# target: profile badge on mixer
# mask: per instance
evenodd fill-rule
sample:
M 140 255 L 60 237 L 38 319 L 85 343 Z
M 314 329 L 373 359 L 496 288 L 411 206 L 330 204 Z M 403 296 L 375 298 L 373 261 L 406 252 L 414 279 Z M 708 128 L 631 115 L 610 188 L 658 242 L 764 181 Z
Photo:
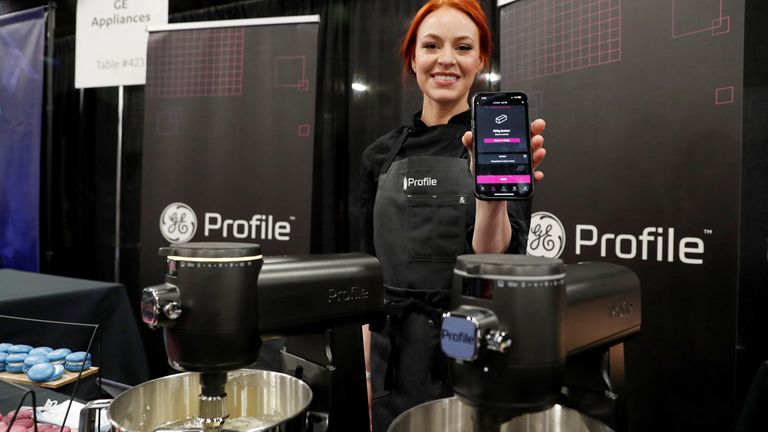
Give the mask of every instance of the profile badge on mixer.
M 457 360 L 464 361 L 471 361 L 477 358 L 478 352 L 478 327 L 468 316 L 446 314 L 442 322 L 441 335 L 441 348 L 446 355 Z

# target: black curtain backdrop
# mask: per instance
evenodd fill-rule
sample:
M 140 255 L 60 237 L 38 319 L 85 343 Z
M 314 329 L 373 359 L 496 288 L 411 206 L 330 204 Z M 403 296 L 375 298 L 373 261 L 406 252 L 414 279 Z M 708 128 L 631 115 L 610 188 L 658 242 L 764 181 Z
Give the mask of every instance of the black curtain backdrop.
M 373 0 L 251 0 L 169 15 L 169 23 L 320 14 L 318 65 L 318 85 L 314 158 L 312 238 L 310 247 L 312 254 L 357 251 L 359 243 L 357 212 L 358 172 L 361 153 L 375 138 L 408 121 L 421 107 L 421 96 L 411 76 L 403 75 L 398 53 L 400 41 L 422 0 L 377 1 Z M 41 202 L 41 227 L 46 226 L 46 209 L 51 208 L 51 237 L 41 232 L 41 272 L 81 278 L 110 281 L 115 279 L 115 221 L 118 109 L 118 88 L 74 89 L 75 35 L 62 35 L 56 38 L 54 54 L 54 141 L 52 154 L 42 156 L 53 160 L 52 181 L 52 203 Z M 124 86 L 120 223 L 119 281 L 125 285 L 138 320 L 140 295 L 139 271 L 141 196 L 141 176 L 144 105 L 144 86 Z M 483 4 L 493 29 L 497 26 L 496 1 L 484 0 Z M 368 92 L 354 92 L 350 85 L 356 81 L 366 83 Z M 479 81 L 476 90 L 493 90 L 495 83 Z M 153 375 L 160 375 L 162 367 L 154 364 Z M 499 58 L 496 53 L 490 69 L 495 70 Z

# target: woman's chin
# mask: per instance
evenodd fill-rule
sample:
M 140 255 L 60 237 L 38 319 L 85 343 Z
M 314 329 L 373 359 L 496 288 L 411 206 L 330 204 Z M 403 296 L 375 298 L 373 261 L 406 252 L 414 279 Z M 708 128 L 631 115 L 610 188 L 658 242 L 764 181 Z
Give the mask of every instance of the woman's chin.
M 460 103 L 465 103 L 468 95 L 468 91 L 463 93 L 456 89 L 450 89 L 445 88 L 441 89 L 436 89 L 425 94 L 425 97 L 429 98 L 434 103 L 442 106 L 447 105 L 452 105 Z

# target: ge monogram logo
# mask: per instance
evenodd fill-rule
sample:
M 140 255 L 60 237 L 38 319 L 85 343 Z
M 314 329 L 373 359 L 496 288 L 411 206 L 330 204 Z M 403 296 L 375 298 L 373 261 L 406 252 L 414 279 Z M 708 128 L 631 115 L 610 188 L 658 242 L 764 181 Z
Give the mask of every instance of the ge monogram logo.
M 534 213 L 531 217 L 531 222 L 528 240 L 527 255 L 551 258 L 559 258 L 563 251 L 565 246 L 565 231 L 563 225 L 559 219 L 551 213 L 542 211 Z
M 193 210 L 186 204 L 179 202 L 175 202 L 167 206 L 163 211 L 160 218 L 159 225 L 161 233 L 168 242 L 175 243 L 185 243 L 192 239 L 195 234 L 197 227 L 197 219 Z

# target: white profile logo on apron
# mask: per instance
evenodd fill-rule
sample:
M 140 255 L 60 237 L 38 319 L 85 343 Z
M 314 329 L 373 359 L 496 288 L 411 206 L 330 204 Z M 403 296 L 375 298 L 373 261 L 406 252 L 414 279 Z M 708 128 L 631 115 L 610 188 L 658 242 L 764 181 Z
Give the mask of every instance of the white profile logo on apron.
M 191 207 L 184 203 L 178 202 L 174 202 L 165 207 L 160 216 L 159 225 L 161 233 L 168 242 L 175 243 L 184 243 L 190 241 L 195 234 L 198 225 L 196 216 Z
M 420 179 L 409 177 L 404 177 L 403 184 L 403 189 L 406 190 L 410 186 L 422 187 L 427 186 L 437 186 L 437 179 L 428 176 Z
M 560 220 L 554 215 L 548 212 L 541 211 L 533 214 L 531 217 L 530 227 L 528 237 L 527 254 L 533 256 L 551 258 L 559 258 L 564 250 L 566 239 L 564 226 Z

